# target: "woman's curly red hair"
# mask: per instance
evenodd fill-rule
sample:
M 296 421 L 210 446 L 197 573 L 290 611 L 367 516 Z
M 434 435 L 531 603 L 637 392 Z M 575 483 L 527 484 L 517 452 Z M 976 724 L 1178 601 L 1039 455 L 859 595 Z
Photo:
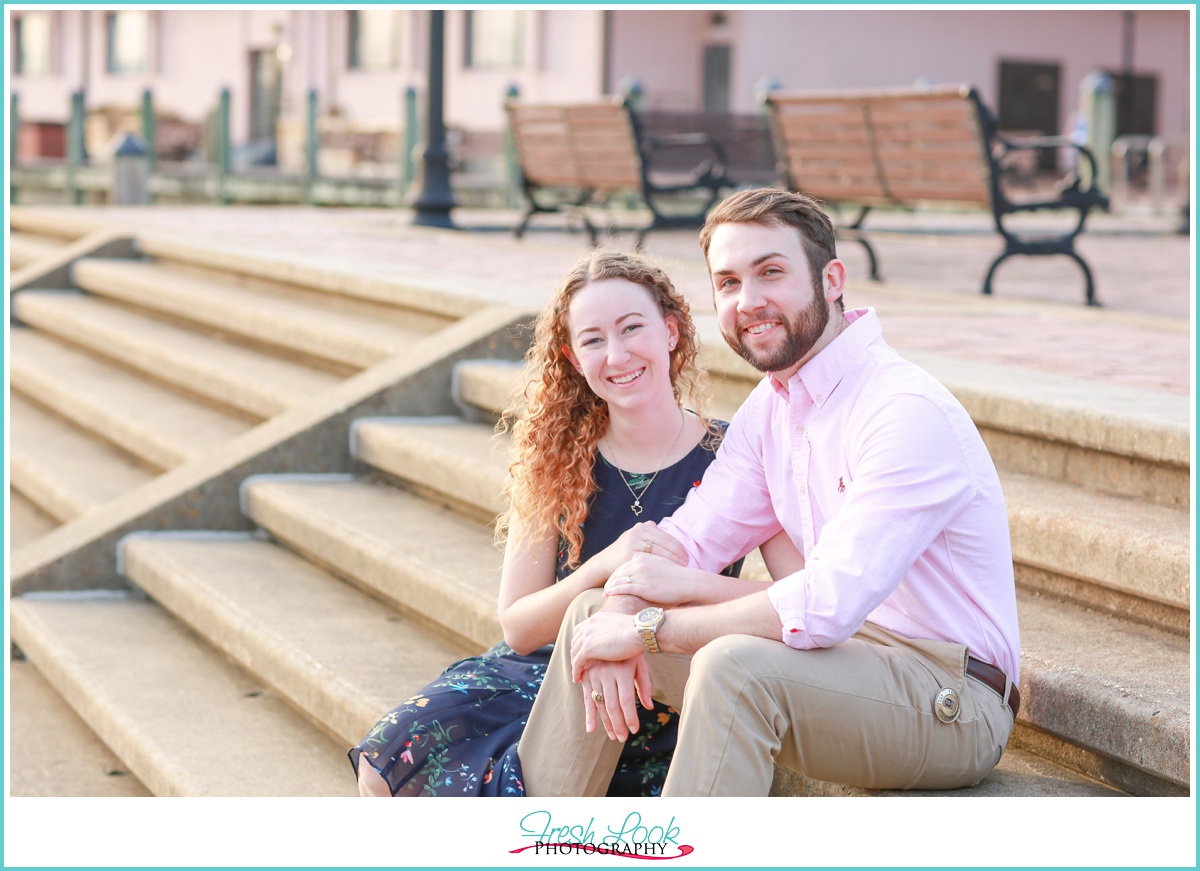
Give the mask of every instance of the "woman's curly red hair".
M 707 374 L 696 365 L 697 340 L 689 306 L 664 271 L 640 255 L 598 250 L 576 263 L 535 322 L 533 342 L 525 357 L 528 381 L 499 425 L 502 431 L 511 428 L 514 443 L 506 488 L 510 509 L 499 521 L 496 534 L 502 539 L 508 530 L 513 516 L 519 517 L 530 542 L 554 533 L 566 549 L 568 566 L 578 567 L 583 538 L 582 529 L 595 488 L 592 471 L 597 441 L 606 433 L 609 417 L 607 404 L 595 395 L 565 353 L 571 342 L 568 325 L 569 305 L 577 293 L 594 281 L 621 278 L 646 288 L 664 316 L 676 318 L 680 338 L 670 354 L 670 376 L 675 400 L 681 404 L 686 397 L 712 436 L 715 431 L 706 414 L 709 385 Z

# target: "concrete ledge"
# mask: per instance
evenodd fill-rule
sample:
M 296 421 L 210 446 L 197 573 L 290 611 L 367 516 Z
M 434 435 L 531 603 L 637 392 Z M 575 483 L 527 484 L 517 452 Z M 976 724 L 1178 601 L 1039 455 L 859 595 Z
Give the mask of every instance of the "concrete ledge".
M 13 309 L 21 320 L 42 332 L 84 348 L 103 358 L 114 360 L 135 371 L 260 419 L 271 417 L 301 403 L 340 382 L 340 376 L 240 345 L 223 342 L 191 329 L 152 318 L 91 294 L 32 291 L 23 293 L 13 300 Z
M 9 257 L 10 271 L 22 268 L 57 254 L 68 243 L 63 240 L 23 233 L 13 232 L 9 236 Z
M 76 260 L 85 257 L 131 258 L 136 256 L 133 240 L 130 234 L 117 231 L 101 230 L 87 235 L 63 247 L 52 256 L 29 265 L 12 273 L 9 284 L 12 293 L 28 289 L 64 289 L 72 287 L 70 270 Z M 13 209 L 14 221 L 17 210 Z
M 986 797 L 1117 797 L 1124 794 L 1117 789 L 1094 780 L 1078 772 L 1053 763 L 1016 746 L 1012 738 L 996 768 L 977 785 L 955 790 L 868 790 L 808 778 L 777 765 L 771 791 L 771 796 L 836 797 L 946 797 L 963 798 Z
M 1162 781 L 1177 790 L 1190 782 L 1190 655 L 1188 639 L 1041 597 L 1022 596 L 1018 601 L 1022 646 L 1021 707 L 1018 723 L 1034 727 L 1071 745 L 1141 773 L 1141 780 Z
M 263 255 L 250 255 L 242 251 L 210 243 L 199 245 L 182 238 L 161 233 L 139 233 L 137 239 L 137 251 L 160 259 L 222 270 L 366 300 L 389 303 L 453 318 L 463 318 L 480 309 L 480 301 L 471 297 L 447 293 L 441 285 L 387 280 L 355 273 L 344 268 L 334 270 L 298 262 L 293 255 L 276 258 Z
M 288 546 L 438 632 L 453 637 L 469 649 L 485 650 L 502 638 L 496 605 L 502 556 L 488 527 L 392 486 L 363 480 L 347 482 L 297 479 L 276 480 L 263 475 L 246 488 L 247 514 Z
M 84 258 L 75 263 L 71 275 L 76 285 L 99 296 L 118 300 L 191 323 L 197 323 L 248 339 L 272 349 L 319 360 L 348 374 L 393 356 L 424 336 L 449 324 L 452 320 L 415 315 L 408 309 L 393 309 L 395 319 L 434 320 L 435 324 L 392 323 L 387 319 L 343 311 L 340 300 L 332 300 L 339 306 L 323 305 L 312 299 L 314 292 L 289 286 L 289 296 L 259 291 L 245 277 L 235 273 L 194 274 L 192 266 L 187 274 L 155 263 Z
M 1190 569 L 1191 565 L 1190 522 L 1187 512 L 1097 492 L 1059 482 L 1001 473 L 1008 511 L 1014 562 L 1087 581 L 1189 612 L 1191 600 Z
M 518 312 L 506 306 L 489 306 L 413 346 L 409 353 L 377 365 L 333 387 L 319 398 L 269 420 L 208 454 L 169 471 L 100 511 L 75 519 L 11 554 L 12 596 L 35 590 L 121 587 L 115 566 L 115 546 L 121 537 L 136 530 L 189 529 L 248 530 L 250 523 L 238 511 L 238 488 L 243 478 L 263 472 L 348 472 L 353 467 L 347 444 L 350 421 L 363 415 L 446 414 L 454 412 L 450 396 L 451 369 L 457 360 L 491 355 L 516 359 L 525 353 L 524 339 L 514 326 L 523 320 Z
M 9 762 L 11 796 L 81 797 L 150 796 L 147 789 L 76 714 L 28 661 L 17 659 L 10 663 L 11 704 L 8 719 L 11 726 L 11 756 Z
M 10 229 L 73 241 L 87 235 L 109 229 L 112 222 L 96 216 L 87 214 L 81 209 L 62 206 L 28 206 L 12 205 L 10 209 Z
M 503 491 L 508 465 L 508 448 L 511 440 L 506 437 L 495 438 L 491 426 L 460 421 L 426 421 L 407 419 L 363 419 L 355 423 L 356 458 L 365 463 L 398 479 L 430 500 L 460 510 L 483 523 L 489 523 L 508 506 Z
M 156 605 L 141 599 L 108 597 L 103 599 L 64 598 L 20 599 L 9 603 L 13 639 L 50 683 L 154 795 L 215 796 L 324 796 L 357 794 L 350 768 L 336 743 L 201 640 Z
M 919 365 L 944 384 L 959 399 L 979 427 L 1016 433 L 1186 470 L 1190 465 L 1190 416 L 1188 398 L 1046 374 L 1014 367 L 974 362 L 937 355 L 905 353 L 904 357 Z M 707 319 L 697 327 L 702 334 L 700 361 L 716 379 L 744 383 L 743 398 L 764 377 L 727 347 L 714 323 Z
M 446 666 L 467 654 L 467 649 L 431 633 L 312 564 L 274 544 L 252 538 L 215 540 L 176 537 L 168 533 L 125 540 L 126 568 L 132 581 L 237 663 L 281 693 L 302 713 L 348 748 L 357 743 L 386 711 L 441 673 Z

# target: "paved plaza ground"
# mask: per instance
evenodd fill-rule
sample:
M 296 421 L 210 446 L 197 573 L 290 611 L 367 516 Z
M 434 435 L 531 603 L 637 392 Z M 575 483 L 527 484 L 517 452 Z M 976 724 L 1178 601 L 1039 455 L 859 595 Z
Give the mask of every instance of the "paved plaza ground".
M 992 298 L 978 293 L 988 265 L 1003 246 L 986 214 L 934 213 L 881 213 L 870 218 L 884 282 L 869 281 L 865 253 L 853 240 L 838 243 L 848 271 L 847 305 L 875 305 L 883 318 L 885 337 L 901 351 L 930 353 L 1187 396 L 1192 386 L 1191 314 L 1194 300 L 1191 237 L 1175 233 L 1177 215 L 1093 216 L 1077 247 L 1094 271 L 1100 308 L 1084 307 L 1081 270 L 1066 257 L 1014 257 L 999 268 Z M 512 238 L 517 212 L 454 210 L 459 232 L 414 227 L 408 210 L 323 209 L 299 207 L 162 207 L 82 207 L 71 215 L 108 226 L 157 230 L 210 241 L 237 250 L 392 279 L 412 276 L 473 295 L 537 308 L 588 244 L 586 233 L 568 230 L 562 217 L 539 217 L 523 241 Z M 649 234 L 645 252 L 663 264 L 701 317 L 712 313 L 706 268 L 693 231 L 663 231 Z M 632 233 L 617 231 L 605 243 L 624 250 L 633 249 Z M 1062 219 L 1033 217 L 1031 227 L 1063 227 Z

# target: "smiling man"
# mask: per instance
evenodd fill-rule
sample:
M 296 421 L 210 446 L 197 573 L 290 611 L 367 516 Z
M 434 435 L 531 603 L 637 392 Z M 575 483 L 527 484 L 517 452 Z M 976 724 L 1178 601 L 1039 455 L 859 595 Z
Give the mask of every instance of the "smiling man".
M 1019 705 L 1019 644 L 1011 552 L 1005 508 L 996 470 L 969 415 L 940 383 L 888 347 L 873 309 L 844 310 L 845 268 L 836 256 L 832 224 L 811 198 L 775 188 L 734 194 L 711 213 L 699 237 L 710 271 L 720 329 L 732 348 L 766 375 L 733 419 L 716 460 L 679 510 L 659 526 L 688 552 L 687 568 L 649 552 L 616 569 L 604 591 L 581 595 L 566 614 L 550 666 L 519 748 L 529 795 L 602 795 L 623 742 L 638 724 L 634 698 L 654 696 L 682 711 L 678 741 L 664 795 L 767 795 L 776 762 L 814 779 L 870 788 L 951 788 L 975 784 L 999 762 Z M 775 582 L 761 591 L 720 593 L 714 572 L 782 531 L 796 548 L 789 559 L 771 560 Z

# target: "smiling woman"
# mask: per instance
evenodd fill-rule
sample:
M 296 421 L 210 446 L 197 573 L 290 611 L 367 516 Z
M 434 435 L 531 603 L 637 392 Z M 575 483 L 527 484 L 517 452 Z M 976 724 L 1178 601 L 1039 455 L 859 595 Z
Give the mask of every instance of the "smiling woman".
M 440 678 L 388 713 L 350 753 L 362 794 L 384 796 L 525 795 L 517 747 L 568 606 L 582 591 L 603 587 L 617 567 L 639 554 L 683 563 L 682 549 L 655 525 L 681 505 L 713 458 L 725 426 L 704 416 L 706 377 L 696 366 L 696 336 L 687 305 L 664 272 L 639 256 L 597 251 L 574 267 L 537 321 L 527 363 L 524 411 L 505 418 L 513 433 L 514 450 L 507 487 L 511 508 L 497 526 L 506 543 L 498 611 L 506 640 L 490 650 L 450 666 Z M 630 735 L 607 790 L 610 795 L 655 795 L 660 790 L 674 746 L 678 714 L 646 696 L 639 712 L 629 698 Z

